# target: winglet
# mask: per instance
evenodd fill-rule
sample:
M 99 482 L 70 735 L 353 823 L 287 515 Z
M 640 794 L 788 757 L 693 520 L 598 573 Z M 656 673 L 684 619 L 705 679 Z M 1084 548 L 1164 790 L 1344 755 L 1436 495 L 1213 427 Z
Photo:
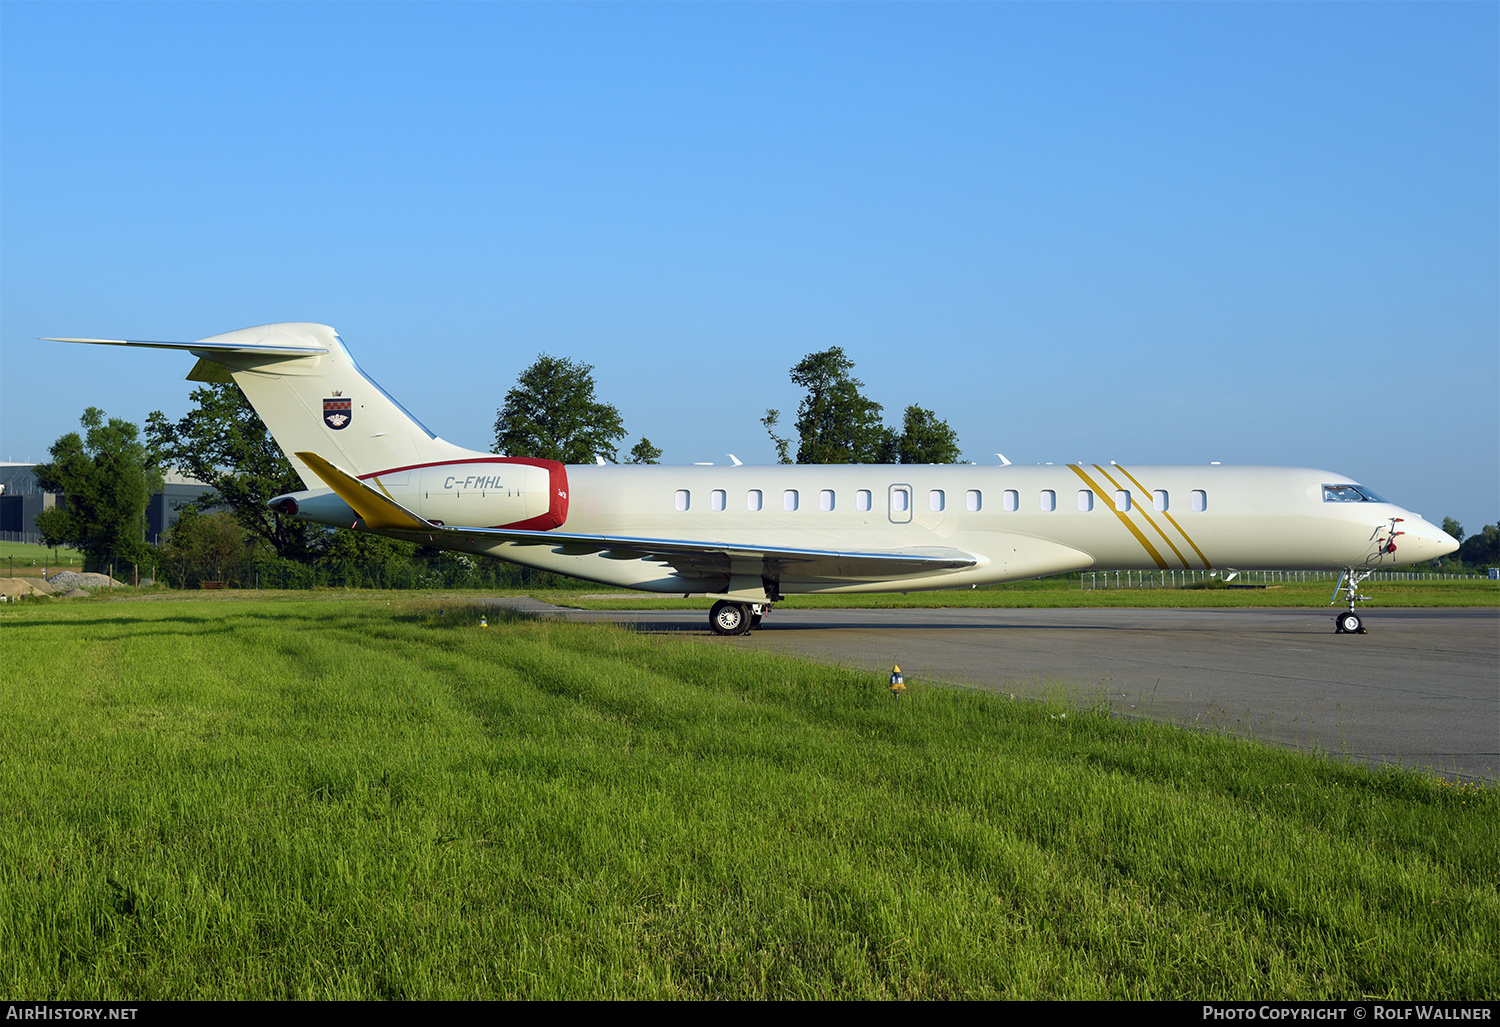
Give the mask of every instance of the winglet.
M 317 454 L 310 452 L 297 452 L 296 456 L 303 461 L 342 499 L 362 518 L 366 528 L 429 531 L 436 527 L 337 467 Z

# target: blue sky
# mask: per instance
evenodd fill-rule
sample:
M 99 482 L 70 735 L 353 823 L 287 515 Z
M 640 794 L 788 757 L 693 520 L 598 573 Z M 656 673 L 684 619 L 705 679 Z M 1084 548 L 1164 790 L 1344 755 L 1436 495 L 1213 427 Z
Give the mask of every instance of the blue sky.
M 485 450 L 505 391 L 541 351 L 592 363 L 600 395 L 674 462 L 775 459 L 759 418 L 768 406 L 796 414 L 788 369 L 810 351 L 842 345 L 891 424 L 914 402 L 949 420 L 970 460 L 1279 464 L 1335 469 L 1434 519 L 1455 515 L 1471 532 L 1500 513 L 1500 4 L 72 4 L 0 3 L 0 459 L 39 459 L 89 404 L 141 423 L 149 411 L 186 412 L 190 357 L 36 343 L 46 334 L 191 340 L 266 321 L 309 320 L 335 325 L 366 371 L 444 438 Z

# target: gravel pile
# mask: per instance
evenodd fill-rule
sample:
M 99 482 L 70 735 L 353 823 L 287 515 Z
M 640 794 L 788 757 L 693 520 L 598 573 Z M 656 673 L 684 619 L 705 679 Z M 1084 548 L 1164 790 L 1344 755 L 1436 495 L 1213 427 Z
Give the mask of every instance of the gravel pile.
M 123 587 L 122 583 L 116 580 L 112 581 L 108 575 L 99 573 L 84 573 L 69 571 L 63 571 L 50 577 L 46 580 L 58 589 L 63 590 L 83 589 L 112 587 Z

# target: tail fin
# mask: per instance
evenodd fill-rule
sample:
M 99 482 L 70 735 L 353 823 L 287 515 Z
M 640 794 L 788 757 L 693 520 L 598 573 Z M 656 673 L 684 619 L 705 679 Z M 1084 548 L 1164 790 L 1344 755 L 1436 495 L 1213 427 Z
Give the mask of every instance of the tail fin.
M 192 342 L 168 342 L 90 339 L 57 339 L 52 341 L 110 344 L 188 350 L 199 358 L 188 380 L 237 383 L 309 489 L 325 487 L 322 480 L 297 453 L 310 452 L 330 458 L 359 476 L 425 463 L 487 455 L 453 445 L 435 436 L 358 368 L 337 334 L 330 326 L 311 323 L 284 323 L 248 328 Z

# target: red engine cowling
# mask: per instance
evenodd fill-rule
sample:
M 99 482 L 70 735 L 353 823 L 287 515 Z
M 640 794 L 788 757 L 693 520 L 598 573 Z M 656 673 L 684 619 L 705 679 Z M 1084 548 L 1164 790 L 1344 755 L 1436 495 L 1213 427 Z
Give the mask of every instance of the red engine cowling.
M 549 502 L 547 512 L 520 521 L 494 526 L 522 530 L 550 530 L 561 527 L 566 521 L 568 510 L 568 484 L 565 465 L 557 461 L 529 458 L 495 458 L 501 462 L 527 465 L 547 470 L 549 483 Z

